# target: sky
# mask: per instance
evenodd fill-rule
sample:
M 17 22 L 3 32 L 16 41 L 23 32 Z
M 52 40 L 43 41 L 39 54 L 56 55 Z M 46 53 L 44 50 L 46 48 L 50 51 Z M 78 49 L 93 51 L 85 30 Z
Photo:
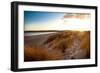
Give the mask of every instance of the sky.
M 69 30 L 80 29 L 89 29 L 90 27 L 90 14 L 86 13 L 71 13 L 57 12 L 46 12 L 32 11 L 24 11 L 24 30 L 26 31 L 30 31 L 45 30 L 67 30 L 71 29 Z
M 35 12 L 31 11 L 24 11 L 24 12 L 25 25 L 31 25 L 29 24 L 36 25 L 38 24 L 36 23 L 41 23 L 39 24 L 44 23 L 51 21 L 55 19 L 61 19 L 64 15 L 64 13 L 60 13 L 48 12 L 39 12 L 33 11 Z

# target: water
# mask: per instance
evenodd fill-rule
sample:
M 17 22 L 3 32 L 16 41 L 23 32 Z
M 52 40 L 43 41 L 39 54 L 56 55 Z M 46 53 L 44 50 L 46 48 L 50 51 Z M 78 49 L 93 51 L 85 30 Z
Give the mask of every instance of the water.
M 24 36 L 29 36 L 38 35 L 47 34 L 54 33 L 58 33 L 56 32 L 24 32 Z

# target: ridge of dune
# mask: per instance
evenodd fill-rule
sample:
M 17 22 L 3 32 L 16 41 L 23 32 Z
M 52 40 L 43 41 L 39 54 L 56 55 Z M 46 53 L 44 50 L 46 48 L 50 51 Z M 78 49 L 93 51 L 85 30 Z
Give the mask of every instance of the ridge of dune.
M 53 60 L 60 60 L 75 59 L 85 59 L 90 58 L 90 31 L 85 31 L 81 32 L 77 31 L 63 31 L 61 32 L 46 34 L 31 36 L 23 37 L 25 38 L 24 43 L 25 41 L 24 46 L 25 44 L 24 48 L 25 46 L 24 51 L 24 61 L 38 61 Z

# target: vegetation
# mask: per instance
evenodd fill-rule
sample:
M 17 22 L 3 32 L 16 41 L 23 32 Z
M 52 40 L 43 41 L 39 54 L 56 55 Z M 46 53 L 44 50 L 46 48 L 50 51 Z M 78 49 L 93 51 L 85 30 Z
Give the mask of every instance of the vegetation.
M 90 58 L 90 32 L 88 31 L 82 31 L 84 32 L 76 31 L 61 31 L 63 32 L 51 33 L 53 35 L 48 34 L 46 35 L 42 35 L 44 36 L 48 36 L 44 38 L 42 37 L 42 39 L 46 40 L 43 42 L 40 40 L 39 39 L 29 40 L 27 44 L 25 44 L 24 56 L 24 60 L 27 61 L 35 61 L 50 60 L 56 60 L 71 59 L 83 59 Z M 39 42 L 41 42 L 41 45 L 37 44 L 38 45 L 34 44 L 36 40 Z M 37 36 L 39 37 L 38 34 Z M 25 42 L 27 42 L 26 40 Z

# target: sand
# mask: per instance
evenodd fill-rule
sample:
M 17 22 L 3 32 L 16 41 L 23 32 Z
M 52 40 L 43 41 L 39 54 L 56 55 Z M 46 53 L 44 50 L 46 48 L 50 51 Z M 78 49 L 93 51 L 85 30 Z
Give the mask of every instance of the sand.
M 55 60 L 67 60 L 72 59 L 70 60 L 77 59 L 86 59 L 90 58 L 90 31 L 82 31 L 84 32 L 76 31 L 61 31 L 63 32 L 59 32 L 47 34 L 36 35 L 28 36 L 24 36 L 24 60 L 25 62 L 32 61 L 40 61 Z

